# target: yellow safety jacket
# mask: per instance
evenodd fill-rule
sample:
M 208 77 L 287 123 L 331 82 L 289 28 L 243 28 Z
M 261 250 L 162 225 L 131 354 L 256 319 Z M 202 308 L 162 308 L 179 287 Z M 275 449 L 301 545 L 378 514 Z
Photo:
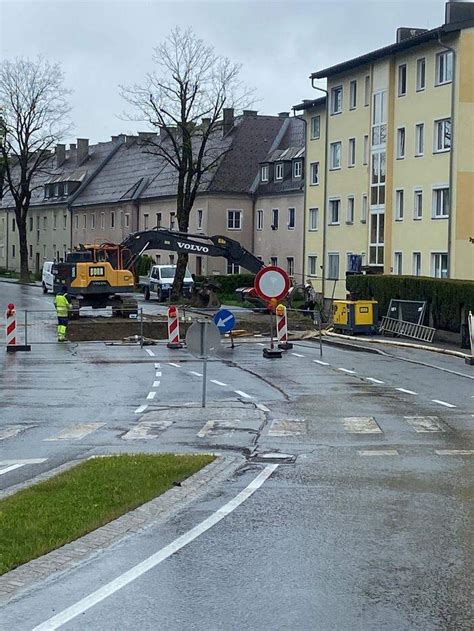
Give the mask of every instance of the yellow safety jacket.
M 54 298 L 54 303 L 58 317 L 68 317 L 68 310 L 71 306 L 67 299 L 66 295 L 59 294 Z

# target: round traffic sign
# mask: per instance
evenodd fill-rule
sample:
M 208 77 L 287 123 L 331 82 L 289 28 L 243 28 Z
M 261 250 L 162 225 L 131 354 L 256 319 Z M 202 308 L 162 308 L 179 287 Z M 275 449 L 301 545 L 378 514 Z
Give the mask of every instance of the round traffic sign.
M 221 309 L 214 315 L 213 320 L 216 325 L 221 333 L 225 333 L 230 331 L 234 328 L 236 320 L 234 314 L 230 311 L 226 309 Z
M 196 357 L 203 359 L 216 354 L 221 346 L 221 338 L 219 330 L 215 323 L 211 321 L 205 321 L 199 320 L 192 324 L 187 331 L 186 336 L 186 345 L 189 352 Z
M 267 301 L 274 299 L 278 301 L 287 295 L 290 287 L 290 280 L 288 274 L 281 268 L 277 266 L 266 266 L 259 271 L 256 276 L 254 286 L 256 293 L 262 298 Z

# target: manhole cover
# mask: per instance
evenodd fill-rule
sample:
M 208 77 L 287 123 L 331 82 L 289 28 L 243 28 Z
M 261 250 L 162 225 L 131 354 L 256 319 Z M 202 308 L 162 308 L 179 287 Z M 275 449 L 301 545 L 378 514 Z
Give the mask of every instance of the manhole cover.
M 296 460 L 296 455 L 276 452 L 267 452 L 265 453 L 255 453 L 250 456 L 249 459 L 254 462 L 268 463 L 289 464 L 293 464 Z

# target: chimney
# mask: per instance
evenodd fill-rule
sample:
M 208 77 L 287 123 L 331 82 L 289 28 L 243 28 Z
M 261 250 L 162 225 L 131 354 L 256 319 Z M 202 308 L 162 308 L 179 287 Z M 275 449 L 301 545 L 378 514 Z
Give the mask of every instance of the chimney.
M 145 132 L 138 132 L 138 137 L 145 140 L 153 138 L 157 135 L 155 132 L 147 131 Z
M 446 3 L 445 8 L 445 24 L 451 24 L 468 20 L 474 20 L 474 3 L 465 1 L 452 1 Z
M 210 118 L 203 118 L 202 121 L 202 127 L 206 128 L 209 127 L 211 120 Z
M 234 108 L 223 108 L 223 134 L 224 136 L 232 130 L 234 126 Z
M 257 116 L 258 112 L 257 110 L 243 110 L 243 115 L 246 117 Z
M 279 114 L 278 112 L 278 117 L 281 118 L 288 118 L 289 116 L 289 112 L 280 112 Z
M 76 162 L 78 165 L 83 163 L 89 155 L 89 140 L 85 139 L 77 138 L 77 155 Z
M 65 144 L 57 144 L 55 149 L 56 163 L 56 167 L 60 167 L 65 161 L 66 157 L 66 148 Z
M 414 28 L 406 27 L 399 27 L 396 32 L 396 43 L 399 43 L 403 41 L 419 35 L 427 31 L 427 29 Z

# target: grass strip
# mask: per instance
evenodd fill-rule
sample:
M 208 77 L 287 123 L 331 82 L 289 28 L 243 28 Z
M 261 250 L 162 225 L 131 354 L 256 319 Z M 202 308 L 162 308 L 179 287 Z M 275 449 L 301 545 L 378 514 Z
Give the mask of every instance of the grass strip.
M 181 482 L 214 460 L 211 455 L 184 455 L 164 454 L 156 455 L 134 454 L 90 459 L 69 470 L 50 479 L 32 486 L 0 501 L 0 575 L 22 564 L 60 547 L 107 523 L 163 493 L 173 486 L 173 482 Z

